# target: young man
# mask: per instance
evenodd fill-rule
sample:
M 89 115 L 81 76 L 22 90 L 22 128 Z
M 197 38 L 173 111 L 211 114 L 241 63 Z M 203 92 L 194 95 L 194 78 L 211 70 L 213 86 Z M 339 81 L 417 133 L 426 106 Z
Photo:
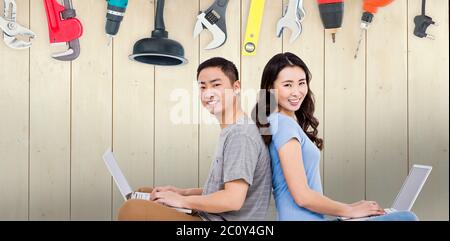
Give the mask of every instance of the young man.
M 129 200 L 120 208 L 118 220 L 179 220 L 184 221 L 193 220 L 227 220 L 231 221 L 242 220 L 264 220 L 268 208 L 271 192 L 271 177 L 270 156 L 267 148 L 262 139 L 257 127 L 241 108 L 239 95 L 240 91 L 240 85 L 237 68 L 232 62 L 222 58 L 213 58 L 206 61 L 199 66 L 197 72 L 198 83 L 200 90 L 202 105 L 219 120 L 221 130 L 216 154 L 212 163 L 208 178 L 203 189 L 181 189 L 171 186 L 151 188 L 142 188 L 137 191 L 151 193 L 152 201 L 138 200 Z M 166 206 L 191 209 L 197 211 L 192 215 L 187 215 Z

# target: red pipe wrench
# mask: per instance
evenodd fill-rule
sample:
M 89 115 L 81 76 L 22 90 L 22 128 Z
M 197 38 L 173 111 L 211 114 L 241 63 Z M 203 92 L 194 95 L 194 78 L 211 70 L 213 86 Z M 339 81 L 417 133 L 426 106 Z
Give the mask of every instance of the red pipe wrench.
M 63 0 L 64 5 L 59 4 L 57 0 L 44 0 L 44 3 L 47 16 L 49 33 L 50 43 L 61 43 L 66 42 L 69 46 L 68 50 L 61 53 L 52 54 L 52 57 L 58 60 L 65 61 L 71 61 L 75 59 L 79 56 L 80 52 L 80 48 L 79 39 L 82 35 L 83 29 L 81 22 L 76 17 L 76 13 L 74 8 L 73 10 L 72 1 L 70 0 Z

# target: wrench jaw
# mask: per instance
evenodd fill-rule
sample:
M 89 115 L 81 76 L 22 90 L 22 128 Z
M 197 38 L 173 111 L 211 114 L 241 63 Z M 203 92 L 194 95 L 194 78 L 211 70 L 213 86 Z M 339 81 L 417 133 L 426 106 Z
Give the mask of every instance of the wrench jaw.
M 288 28 L 291 32 L 290 43 L 293 43 L 298 37 L 301 34 L 302 30 L 302 26 L 300 22 L 298 21 L 293 21 L 284 17 L 281 19 L 280 19 L 277 25 L 277 37 L 281 37 L 283 32 L 285 28 Z
M 213 36 L 213 40 L 209 43 L 205 49 L 205 50 L 209 50 L 221 47 L 226 41 L 227 38 L 226 33 L 221 30 L 216 24 L 212 25 L 206 18 L 206 13 L 202 13 L 196 17 L 198 18 L 194 30 L 194 38 L 195 38 L 200 35 L 201 32 L 205 29 L 209 30 L 209 32 L 211 32 Z
M 221 47 L 226 41 L 227 36 L 226 35 L 223 31 L 219 30 L 221 29 L 215 25 L 214 24 L 210 30 L 210 31 L 213 35 L 213 41 L 211 41 L 205 49 L 208 50 L 209 50 Z
M 80 48 L 79 39 L 74 39 L 76 40 L 69 41 L 68 44 L 69 47 L 68 50 L 63 52 L 52 54 L 52 57 L 57 60 L 64 61 L 72 61 L 76 59 L 80 54 Z
M 298 19 L 301 24 L 304 20 L 306 15 L 306 13 L 303 7 L 303 0 L 300 0 L 298 5 L 297 14 Z
M 205 28 L 205 27 L 202 23 L 201 19 L 204 18 L 205 14 L 206 13 L 202 13 L 196 18 L 198 19 L 195 25 L 194 31 L 193 33 L 193 37 L 196 38 L 198 37 Z
M 290 43 L 293 43 L 299 36 L 302 32 L 302 27 L 301 23 L 297 22 L 297 27 L 295 31 L 294 29 L 292 35 L 291 33 Z

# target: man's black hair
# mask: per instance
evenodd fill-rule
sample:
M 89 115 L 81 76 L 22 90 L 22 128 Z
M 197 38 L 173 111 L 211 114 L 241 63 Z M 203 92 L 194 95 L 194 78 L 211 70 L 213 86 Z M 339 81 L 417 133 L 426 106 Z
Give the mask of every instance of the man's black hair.
M 213 67 L 217 67 L 221 69 L 225 75 L 229 78 L 232 84 L 236 81 L 239 80 L 239 76 L 238 71 L 235 65 L 235 64 L 228 60 L 220 57 L 216 57 L 209 59 L 200 64 L 197 70 L 197 80 L 201 71 L 207 68 Z

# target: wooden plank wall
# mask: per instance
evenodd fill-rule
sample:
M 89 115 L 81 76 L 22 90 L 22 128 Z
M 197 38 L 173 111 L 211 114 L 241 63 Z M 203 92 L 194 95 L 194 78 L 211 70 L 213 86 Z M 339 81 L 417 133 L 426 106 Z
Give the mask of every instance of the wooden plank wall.
M 96 0 L 74 1 L 78 16 L 84 23 L 84 35 L 81 39 L 82 55 L 74 62 L 59 62 L 49 57 L 55 49 L 49 47 L 45 12 L 41 1 L 16 0 L 18 5 L 18 22 L 31 28 L 38 36 L 29 50 L 13 50 L 0 42 L 0 220 L 114 220 L 123 201 L 101 159 L 101 155 L 108 147 L 112 147 L 120 165 L 133 188 L 169 184 L 184 187 L 201 187 L 206 179 L 220 131 L 216 121 L 201 107 L 196 86 L 196 70 L 199 63 L 211 57 L 220 56 L 232 60 L 240 69 L 244 110 L 249 112 L 254 104 L 263 68 L 272 56 L 283 51 L 295 52 L 308 64 L 313 74 L 312 89 L 316 97 L 316 115 L 320 122 L 319 131 L 325 141 L 321 168 L 325 194 L 338 201 L 351 202 L 363 199 L 377 200 L 386 208 L 391 204 L 412 164 L 433 165 L 433 171 L 413 209 L 422 220 L 448 220 L 449 120 L 448 0 L 428 1 L 427 12 L 440 26 L 428 28 L 437 40 L 419 39 L 413 35 L 413 18 L 420 13 L 420 0 L 396 1 L 388 7 L 381 9 L 364 38 L 358 60 L 353 58 L 359 33 L 359 21 L 361 14 L 361 1 L 346 1 L 343 28 L 332 43 L 330 34 L 324 32 L 315 1 L 305 1 L 306 17 L 302 34 L 293 44 L 289 43 L 290 32 L 281 38 L 275 36 L 276 24 L 289 0 L 266 1 L 258 52 L 253 58 L 240 55 L 251 0 L 230 0 L 227 17 L 228 38 L 225 45 L 215 50 L 203 50 L 212 38 L 206 30 L 197 38 L 191 37 L 198 11 L 206 9 L 214 0 L 166 0 L 165 21 L 170 38 L 179 41 L 184 47 L 189 64 L 179 67 L 155 67 L 129 61 L 128 57 L 136 40 L 149 36 L 154 24 L 155 0 L 131 0 L 119 34 L 109 47 L 104 32 L 106 2 Z M 268 219 L 276 217 L 273 201 Z

